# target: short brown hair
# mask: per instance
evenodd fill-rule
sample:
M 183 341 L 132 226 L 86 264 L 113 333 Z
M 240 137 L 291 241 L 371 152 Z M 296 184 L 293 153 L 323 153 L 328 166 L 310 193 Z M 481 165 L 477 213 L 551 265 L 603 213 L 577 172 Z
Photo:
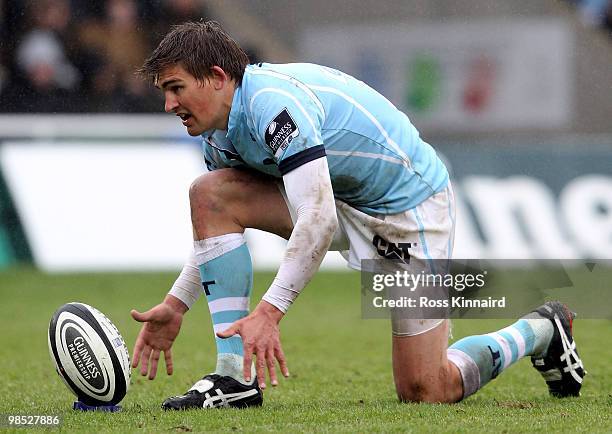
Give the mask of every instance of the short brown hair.
M 162 71 L 167 67 L 179 64 L 189 73 L 198 80 L 203 80 L 211 76 L 211 68 L 218 65 L 233 79 L 239 84 L 241 83 L 245 68 L 249 63 L 248 57 L 241 47 L 221 28 L 220 24 L 214 21 L 188 22 L 173 26 L 150 56 L 137 71 L 139 75 L 149 81 L 154 82 Z

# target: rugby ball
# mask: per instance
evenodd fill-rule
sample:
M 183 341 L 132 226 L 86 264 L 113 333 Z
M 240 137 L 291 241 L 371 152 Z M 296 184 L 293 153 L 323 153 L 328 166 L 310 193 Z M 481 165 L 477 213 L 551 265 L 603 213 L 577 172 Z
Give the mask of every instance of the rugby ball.
M 113 405 L 121 401 L 128 391 L 131 373 L 128 349 L 119 331 L 107 317 L 95 308 L 83 303 L 72 302 L 61 306 L 54 314 L 49 324 L 48 337 L 49 350 L 57 372 L 69 389 L 77 396 L 78 400 L 90 406 Z

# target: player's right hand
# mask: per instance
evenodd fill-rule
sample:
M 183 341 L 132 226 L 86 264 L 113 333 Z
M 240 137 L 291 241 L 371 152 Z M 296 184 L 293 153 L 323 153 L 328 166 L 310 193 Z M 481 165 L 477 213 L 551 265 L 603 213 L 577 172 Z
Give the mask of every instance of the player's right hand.
M 136 321 L 144 323 L 137 338 L 134 348 L 132 362 L 132 367 L 136 369 L 141 361 L 141 376 L 147 376 L 151 380 L 155 378 L 160 355 L 163 350 L 168 375 L 172 375 L 173 367 L 171 347 L 180 330 L 183 315 L 187 308 L 181 301 L 169 294 L 164 301 L 145 312 L 141 313 L 135 310 L 131 310 L 131 315 Z
M 233 323 L 228 329 L 218 332 L 217 336 L 221 338 L 228 338 L 235 335 L 240 335 L 243 341 L 244 356 L 243 361 L 243 374 L 246 381 L 250 381 L 251 373 L 252 355 L 256 354 L 256 361 L 255 366 L 260 389 L 266 389 L 265 377 L 265 370 L 267 366 L 272 386 L 278 385 L 275 366 L 275 362 L 278 361 L 282 374 L 288 378 L 289 373 L 285 357 L 281 345 L 280 338 L 279 323 L 284 314 L 278 309 L 263 299 L 249 315 Z

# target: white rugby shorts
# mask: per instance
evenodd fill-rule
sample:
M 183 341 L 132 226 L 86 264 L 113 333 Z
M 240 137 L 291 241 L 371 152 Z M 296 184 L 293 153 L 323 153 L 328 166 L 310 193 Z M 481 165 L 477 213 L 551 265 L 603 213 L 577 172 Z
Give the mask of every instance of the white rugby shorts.
M 385 215 L 381 214 L 373 216 L 358 210 L 340 200 L 335 200 L 339 226 L 329 250 L 339 251 L 352 269 L 361 270 L 361 260 L 376 260 L 383 261 L 392 254 L 396 260 L 398 254 L 410 254 L 410 264 L 405 265 L 409 272 L 419 273 L 424 268 L 432 272 L 437 272 L 433 268 L 442 261 L 434 260 L 451 260 L 455 228 L 455 201 L 450 181 L 445 189 L 435 194 L 414 208 L 397 214 Z M 392 314 L 392 331 L 395 336 L 412 336 L 424 333 L 438 326 L 445 319 L 416 319 L 397 317 Z M 294 223 L 297 217 L 295 212 L 289 204 L 282 183 L 278 183 L 279 188 L 285 200 Z

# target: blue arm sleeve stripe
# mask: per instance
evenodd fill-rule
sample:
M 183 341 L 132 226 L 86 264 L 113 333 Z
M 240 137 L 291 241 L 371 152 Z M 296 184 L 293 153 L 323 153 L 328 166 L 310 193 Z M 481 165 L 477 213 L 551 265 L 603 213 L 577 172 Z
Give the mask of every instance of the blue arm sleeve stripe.
M 326 156 L 325 149 L 323 145 L 318 145 L 304 150 L 287 158 L 280 161 L 278 166 L 282 176 L 290 172 L 304 164 L 319 158 Z

